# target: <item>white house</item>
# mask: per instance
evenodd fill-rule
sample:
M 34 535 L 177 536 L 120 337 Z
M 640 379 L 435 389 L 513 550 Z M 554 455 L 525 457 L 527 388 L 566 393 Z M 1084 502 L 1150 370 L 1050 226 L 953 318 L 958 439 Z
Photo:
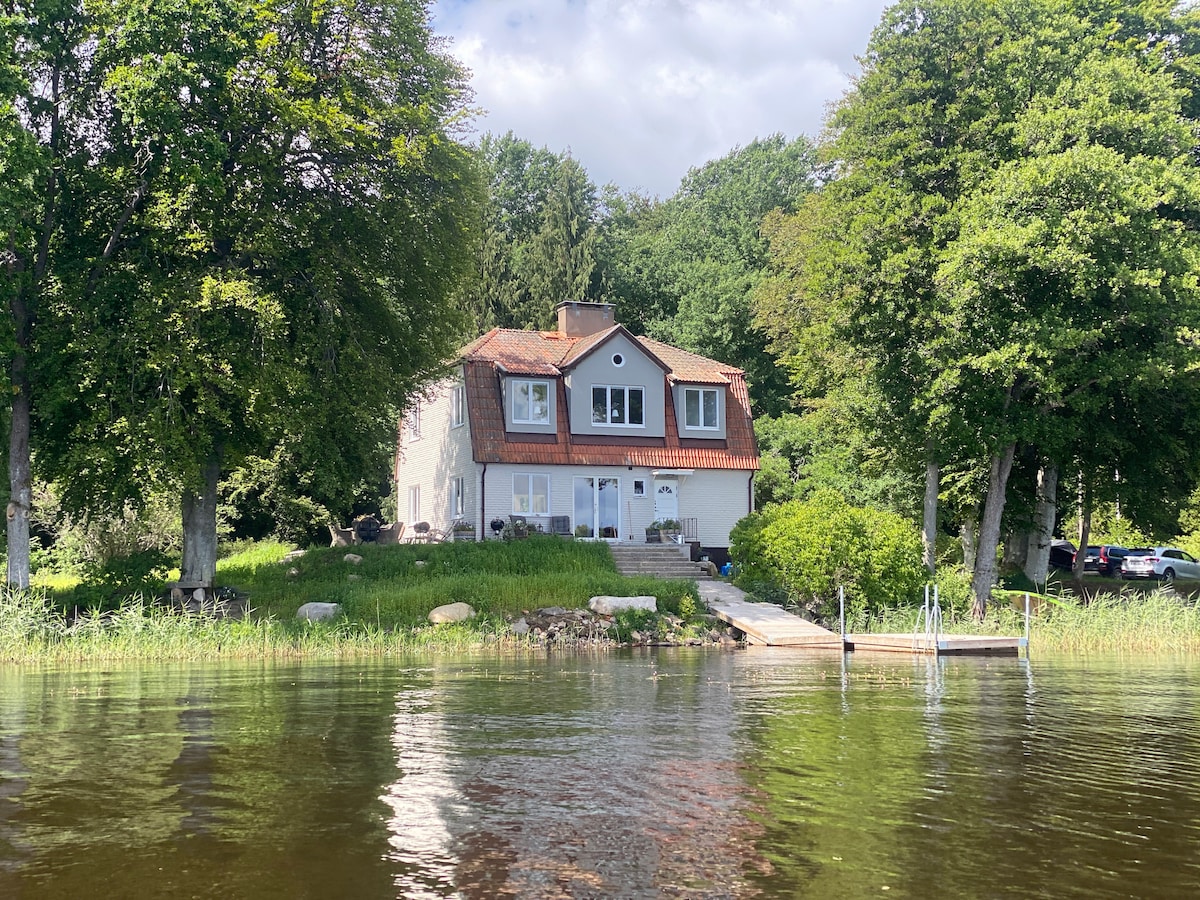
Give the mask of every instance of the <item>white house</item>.
M 673 519 L 683 523 L 685 537 L 719 560 L 724 554 L 732 526 L 752 509 L 754 472 L 759 468 L 744 371 L 634 334 L 614 322 L 612 305 L 574 302 L 559 304 L 557 332 L 494 329 L 461 349 L 450 377 L 432 386 L 402 423 L 395 470 L 399 516 L 411 524 L 421 521 L 448 532 L 455 523 L 467 523 L 478 540 L 491 535 L 491 521 L 521 517 L 545 530 L 610 541 L 644 542 L 651 521 Z

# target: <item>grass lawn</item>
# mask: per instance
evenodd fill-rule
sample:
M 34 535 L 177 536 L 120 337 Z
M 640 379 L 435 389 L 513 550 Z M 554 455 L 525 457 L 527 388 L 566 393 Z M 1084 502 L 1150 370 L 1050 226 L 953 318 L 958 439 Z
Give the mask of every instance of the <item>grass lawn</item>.
M 516 650 L 537 648 L 536 640 L 513 635 L 508 623 L 524 613 L 545 607 L 584 608 L 594 595 L 653 595 L 659 611 L 688 619 L 696 615 L 696 583 L 648 577 L 626 578 L 617 573 L 607 545 L 563 540 L 547 536 L 522 541 L 311 549 L 297 559 L 283 562 L 290 547 L 269 541 L 238 549 L 218 562 L 217 585 L 234 587 L 247 598 L 250 614 L 241 620 L 179 614 L 145 597 L 128 598 L 90 610 L 80 601 L 97 596 L 96 587 L 43 579 L 33 591 L 0 593 L 0 660 L 61 662 L 81 660 L 251 658 L 384 655 L 424 650 L 463 652 L 481 648 Z M 467 623 L 430 626 L 426 616 L 434 607 L 460 600 L 472 604 L 478 615 Z M 310 601 L 340 603 L 344 615 L 325 624 L 296 619 L 297 608 Z M 627 636 L 633 629 L 662 630 L 664 621 L 648 613 L 616 621 Z M 349 552 L 361 557 L 361 562 L 346 561 Z M 704 621 L 695 618 L 694 628 L 705 630 Z

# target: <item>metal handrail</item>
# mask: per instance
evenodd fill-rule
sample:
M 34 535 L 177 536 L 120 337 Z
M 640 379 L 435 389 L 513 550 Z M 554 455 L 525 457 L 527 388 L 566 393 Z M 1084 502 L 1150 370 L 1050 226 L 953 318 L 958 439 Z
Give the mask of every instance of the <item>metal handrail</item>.
M 925 587 L 925 600 L 914 627 L 913 638 L 913 649 L 926 651 L 937 646 L 942 631 L 942 612 L 940 607 L 939 590 L 936 584 L 932 586 L 932 598 L 929 583 Z

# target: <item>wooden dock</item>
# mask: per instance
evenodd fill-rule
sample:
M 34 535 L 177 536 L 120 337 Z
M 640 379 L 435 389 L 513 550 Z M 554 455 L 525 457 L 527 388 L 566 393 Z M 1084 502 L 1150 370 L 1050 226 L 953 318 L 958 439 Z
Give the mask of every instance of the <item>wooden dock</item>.
M 1017 655 L 1026 645 L 1026 639 L 1022 637 L 955 635 L 940 634 L 926 641 L 924 635 L 902 634 L 848 634 L 843 641 L 842 636 L 801 618 L 773 604 L 746 602 L 742 592 L 726 583 L 716 582 L 700 586 L 701 594 L 716 617 L 744 633 L 750 643 L 762 645 L 853 651 L 899 652 L 938 655 Z
M 715 616 L 746 634 L 748 640 L 753 643 L 775 646 L 807 647 L 825 649 L 843 650 L 843 641 L 839 635 L 792 614 L 773 604 L 763 603 L 749 603 L 742 599 L 708 599 L 710 609 Z
M 957 655 L 983 654 L 990 655 L 1017 655 L 1026 645 L 1026 639 L 1022 637 L 955 635 L 940 634 L 927 642 L 922 635 L 909 634 L 847 634 L 845 640 L 846 650 L 916 653 L 920 654 Z

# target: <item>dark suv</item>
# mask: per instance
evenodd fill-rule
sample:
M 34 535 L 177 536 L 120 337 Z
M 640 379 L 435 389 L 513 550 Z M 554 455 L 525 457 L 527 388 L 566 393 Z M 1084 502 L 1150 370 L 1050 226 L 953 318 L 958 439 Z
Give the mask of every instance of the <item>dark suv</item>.
M 1122 560 L 1132 552 L 1126 548 L 1116 545 L 1091 545 L 1086 548 L 1084 564 L 1084 572 L 1093 571 L 1108 577 L 1120 577 Z M 1141 551 L 1131 551 L 1136 553 Z

